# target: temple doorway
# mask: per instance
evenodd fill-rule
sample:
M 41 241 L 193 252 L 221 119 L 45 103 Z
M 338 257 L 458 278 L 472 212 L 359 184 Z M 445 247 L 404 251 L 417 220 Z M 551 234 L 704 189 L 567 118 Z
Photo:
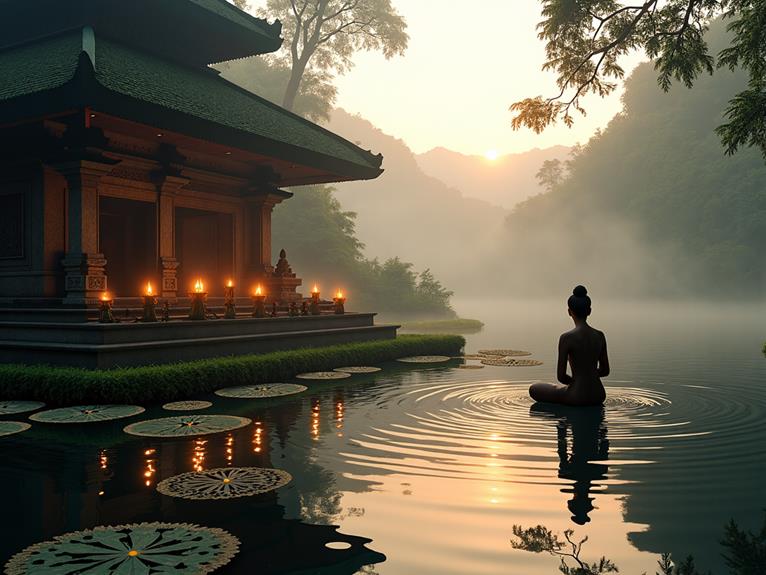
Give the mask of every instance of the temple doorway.
M 206 291 L 213 295 L 223 295 L 224 282 L 233 275 L 234 246 L 233 215 L 185 208 L 177 208 L 175 214 L 175 234 L 176 257 L 180 263 L 178 270 L 178 295 L 182 296 L 191 290 L 197 278 L 201 278 L 205 283 Z
M 106 259 L 107 287 L 112 294 L 118 296 L 127 296 L 141 294 L 146 281 L 158 278 L 157 266 L 156 207 L 154 203 L 107 197 L 100 197 L 99 202 L 99 249 Z

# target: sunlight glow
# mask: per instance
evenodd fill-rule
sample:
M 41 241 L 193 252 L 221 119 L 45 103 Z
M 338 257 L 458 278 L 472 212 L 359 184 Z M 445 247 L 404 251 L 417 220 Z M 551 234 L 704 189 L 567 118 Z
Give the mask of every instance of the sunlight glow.
M 495 149 L 490 149 L 485 152 L 485 158 L 489 161 L 495 161 L 498 157 L 498 151 Z

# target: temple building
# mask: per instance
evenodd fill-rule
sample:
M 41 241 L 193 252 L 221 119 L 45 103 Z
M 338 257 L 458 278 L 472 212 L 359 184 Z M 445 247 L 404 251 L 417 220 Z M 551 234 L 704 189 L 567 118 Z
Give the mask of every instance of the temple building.
M 67 362 L 54 346 L 164 342 L 161 325 L 102 325 L 92 321 L 99 301 L 107 291 L 115 297 L 115 310 L 131 307 L 149 280 L 167 309 L 181 309 L 196 280 L 202 277 L 211 296 L 224 296 L 224 281 L 230 278 L 244 296 L 258 283 L 280 307 L 302 299 L 297 289 L 301 282 L 283 258 L 277 271 L 272 261 L 271 216 L 275 207 L 292 196 L 283 187 L 376 178 L 381 172 L 382 158 L 220 77 L 210 64 L 272 52 L 281 47 L 280 26 L 251 16 L 223 0 L 39 0 L 0 0 L 0 218 L 0 360 Z M 221 337 L 253 337 L 233 352 L 253 351 L 263 322 L 243 320 L 228 331 L 218 326 Z M 140 350 L 121 358 L 72 362 L 95 367 L 142 363 Z M 329 327 L 342 329 L 354 314 L 347 317 L 294 318 L 290 320 L 315 320 L 318 342 L 331 319 L 340 322 Z M 374 330 L 370 313 L 358 326 L 370 328 L 369 337 L 391 337 L 391 330 Z M 69 338 L 58 342 L 53 325 L 80 326 Z M 177 339 L 201 332 L 199 323 Z M 201 355 L 219 355 L 214 345 Z M 103 350 L 80 351 L 101 357 Z M 293 331 L 312 331 L 295 323 Z M 169 352 L 161 358 L 185 359 Z M 284 343 L 272 338 L 272 348 Z

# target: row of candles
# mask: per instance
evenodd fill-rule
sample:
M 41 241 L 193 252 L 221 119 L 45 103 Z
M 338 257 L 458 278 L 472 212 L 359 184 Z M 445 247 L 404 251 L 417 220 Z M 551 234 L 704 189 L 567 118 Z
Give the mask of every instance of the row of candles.
M 208 295 L 205 289 L 204 283 L 201 279 L 197 279 L 192 290 L 189 294 L 192 300 L 188 319 L 197 320 L 207 319 L 206 300 Z M 321 314 L 320 305 L 320 292 L 316 283 L 311 290 L 311 303 L 303 302 L 300 311 L 294 301 L 289 305 L 289 315 L 317 315 Z M 156 308 L 158 301 L 151 282 L 147 282 L 143 296 L 143 315 L 140 321 L 147 322 L 158 322 Z M 224 319 L 236 319 L 234 282 L 230 279 L 225 286 Z M 252 316 L 258 318 L 268 317 L 265 307 L 266 294 L 259 283 L 251 295 L 254 305 Z M 108 292 L 104 292 L 101 297 L 100 318 L 101 323 L 113 323 L 115 320 L 112 314 L 113 299 Z M 333 300 L 335 314 L 344 314 L 346 298 L 342 290 L 338 290 Z M 271 316 L 277 316 L 277 303 L 273 302 Z

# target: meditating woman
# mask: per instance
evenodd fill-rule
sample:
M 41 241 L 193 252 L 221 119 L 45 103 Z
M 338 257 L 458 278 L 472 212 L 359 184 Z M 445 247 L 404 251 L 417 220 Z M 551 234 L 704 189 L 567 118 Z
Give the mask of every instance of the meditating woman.
M 568 312 L 575 325 L 574 329 L 561 335 L 559 342 L 557 370 L 557 378 L 560 384 L 542 383 L 534 383 L 529 390 L 530 396 L 536 401 L 577 406 L 600 405 L 605 401 L 606 393 L 600 378 L 608 376 L 610 372 L 605 334 L 587 324 L 587 318 L 591 312 L 591 301 L 584 286 L 577 286 L 568 300 Z M 567 374 L 567 359 L 571 368 L 572 375 Z

